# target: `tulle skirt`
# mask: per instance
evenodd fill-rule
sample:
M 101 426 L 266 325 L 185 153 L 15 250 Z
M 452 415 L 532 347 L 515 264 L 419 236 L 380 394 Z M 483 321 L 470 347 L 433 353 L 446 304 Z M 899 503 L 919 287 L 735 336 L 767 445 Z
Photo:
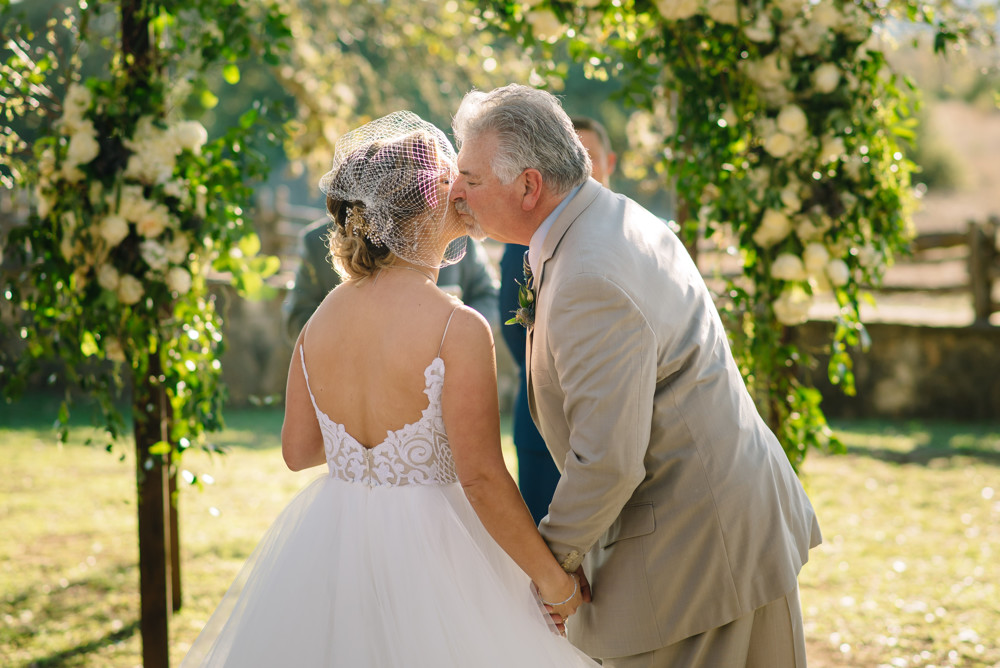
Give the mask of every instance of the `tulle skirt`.
M 554 631 L 527 577 L 486 532 L 458 484 L 373 487 L 326 477 L 316 480 L 299 493 L 269 529 L 187 655 L 181 666 L 286 667 L 391 667 L 596 666 Z

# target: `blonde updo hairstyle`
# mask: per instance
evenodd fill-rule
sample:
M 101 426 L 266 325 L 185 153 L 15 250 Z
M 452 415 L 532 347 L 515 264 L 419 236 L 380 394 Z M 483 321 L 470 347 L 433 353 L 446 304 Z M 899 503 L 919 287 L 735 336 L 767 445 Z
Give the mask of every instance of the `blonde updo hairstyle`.
M 385 242 L 389 234 L 409 238 L 419 234 L 420 216 L 431 208 L 424 194 L 427 188 L 426 156 L 436 154 L 435 138 L 423 131 L 416 131 L 402 138 L 387 142 L 374 142 L 357 150 L 346 159 L 333 177 L 326 204 L 328 215 L 335 224 L 329 238 L 330 256 L 339 273 L 353 279 L 368 277 L 394 262 L 397 256 Z M 368 202 L 357 199 L 342 199 L 332 193 L 352 194 L 355 189 L 352 184 L 366 184 Z

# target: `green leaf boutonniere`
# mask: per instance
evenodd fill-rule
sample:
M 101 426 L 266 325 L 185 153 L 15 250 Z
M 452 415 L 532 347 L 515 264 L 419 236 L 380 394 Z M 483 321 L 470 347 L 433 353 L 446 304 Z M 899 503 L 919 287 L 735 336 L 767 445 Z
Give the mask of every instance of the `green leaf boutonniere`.
M 532 271 L 528 260 L 529 254 L 527 250 L 524 253 L 522 264 L 524 283 L 519 283 L 518 300 L 519 307 L 515 312 L 514 317 L 506 321 L 506 325 L 519 324 L 527 329 L 533 326 L 535 310 L 535 296 Z
M 514 312 L 514 316 L 504 323 L 508 325 L 519 324 L 527 328 L 533 326 L 535 310 L 535 294 L 533 289 L 527 284 L 519 284 L 518 297 L 519 308 Z

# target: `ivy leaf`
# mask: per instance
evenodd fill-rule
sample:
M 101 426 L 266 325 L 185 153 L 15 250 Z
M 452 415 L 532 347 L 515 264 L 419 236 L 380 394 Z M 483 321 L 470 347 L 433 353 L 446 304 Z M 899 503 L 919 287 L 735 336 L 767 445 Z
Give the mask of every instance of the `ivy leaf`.
M 232 85 L 234 85 L 240 81 L 240 71 L 237 65 L 230 63 L 223 68 L 223 77 L 226 82 Z

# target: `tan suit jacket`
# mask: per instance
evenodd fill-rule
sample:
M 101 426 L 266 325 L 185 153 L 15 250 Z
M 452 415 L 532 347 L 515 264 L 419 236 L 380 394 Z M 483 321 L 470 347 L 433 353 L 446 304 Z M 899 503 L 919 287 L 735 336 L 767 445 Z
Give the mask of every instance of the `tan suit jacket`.
M 546 237 L 535 273 L 536 316 L 528 337 L 529 393 L 531 412 L 562 474 L 540 531 L 568 571 L 582 562 L 593 588 L 593 604 L 582 606 L 567 626 L 571 641 L 593 657 L 627 656 L 656 649 L 732 621 L 792 591 L 810 548 L 821 543 L 819 526 L 809 500 L 779 444 L 758 413 L 732 357 L 722 322 L 703 280 L 683 245 L 662 221 L 632 201 L 589 180 L 560 215 Z

